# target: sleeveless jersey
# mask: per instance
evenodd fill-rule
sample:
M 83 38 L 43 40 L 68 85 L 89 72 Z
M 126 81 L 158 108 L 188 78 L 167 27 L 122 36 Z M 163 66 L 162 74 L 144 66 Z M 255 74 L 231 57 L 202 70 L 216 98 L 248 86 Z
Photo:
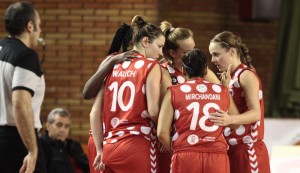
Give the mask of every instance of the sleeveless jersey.
M 261 111 L 261 120 L 254 123 L 244 125 L 240 125 L 236 130 L 233 130 L 228 127 L 226 127 L 224 131 L 224 135 L 229 145 L 232 146 L 245 143 L 246 144 L 250 144 L 254 142 L 260 141 L 263 139 L 264 133 L 264 105 L 262 87 L 260 80 L 256 73 L 245 65 L 241 63 L 234 71 L 231 75 L 231 81 L 229 86 L 230 88 L 230 92 L 236 105 L 239 110 L 240 113 L 245 113 L 243 112 L 249 111 L 248 110 L 245 98 L 243 92 L 243 90 L 240 84 L 240 76 L 243 71 L 248 70 L 255 74 L 259 82 L 259 93 L 256 93 L 259 95 L 259 99 Z
M 201 147 L 216 147 L 221 148 L 226 150 L 228 146 L 222 134 L 223 130 L 223 127 L 214 125 L 208 118 L 210 113 L 215 112 L 217 108 L 226 111 L 228 111 L 230 104 L 230 100 L 229 93 L 226 87 L 216 84 L 210 83 L 201 78 L 196 79 L 190 80 L 182 84 L 176 85 L 170 87 L 171 97 L 171 101 L 175 112 L 174 113 L 175 133 L 172 138 L 172 147 L 175 151 L 178 149 L 192 149 L 190 150 L 204 149 Z
M 149 73 L 158 62 L 154 59 L 146 58 L 142 55 L 136 53 L 133 55 L 139 57 L 133 59 L 130 61 L 125 61 L 119 64 L 115 65 L 111 73 L 106 77 L 106 87 L 104 93 L 104 105 L 103 120 L 104 140 L 103 144 L 110 143 L 115 143 L 129 136 L 136 135 L 142 136 L 149 140 L 150 140 L 150 134 L 151 130 L 150 119 L 147 109 L 146 90 L 146 80 Z
M 185 75 L 179 70 L 174 67 L 168 63 L 163 63 L 165 64 L 161 64 L 161 67 L 166 69 L 166 71 L 167 69 L 171 77 L 172 81 L 172 85 L 180 84 L 185 82 Z

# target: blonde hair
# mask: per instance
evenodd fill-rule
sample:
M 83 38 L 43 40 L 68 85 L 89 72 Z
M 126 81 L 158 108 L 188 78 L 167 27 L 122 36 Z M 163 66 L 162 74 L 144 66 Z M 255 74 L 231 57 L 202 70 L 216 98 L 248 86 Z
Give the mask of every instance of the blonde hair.
M 161 35 L 164 35 L 160 28 L 152 24 L 145 21 L 142 16 L 136 15 L 132 20 L 131 25 L 133 29 L 133 34 L 132 41 L 133 45 L 137 45 L 144 37 L 148 37 L 150 43 L 151 43 L 157 38 Z
M 170 49 L 175 51 L 179 48 L 178 41 L 187 39 L 191 37 L 193 37 L 193 33 L 190 29 L 177 27 L 179 28 L 174 28 L 171 23 L 167 21 L 163 21 L 162 23 L 161 21 L 160 27 L 165 36 L 166 39 L 165 44 L 163 48 L 163 51 L 164 57 L 168 59 L 169 60 L 173 61 L 173 58 L 168 52 Z

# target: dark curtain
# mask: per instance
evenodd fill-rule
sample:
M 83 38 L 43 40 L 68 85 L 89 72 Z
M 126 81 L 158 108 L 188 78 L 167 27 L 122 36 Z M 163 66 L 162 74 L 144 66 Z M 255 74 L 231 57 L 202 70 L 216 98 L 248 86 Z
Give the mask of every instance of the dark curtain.
M 269 113 L 272 117 L 300 117 L 300 0 L 282 0 L 281 5 L 281 10 L 279 26 L 279 34 L 276 58 L 274 66 L 273 78 L 272 87 L 272 92 L 270 100 Z

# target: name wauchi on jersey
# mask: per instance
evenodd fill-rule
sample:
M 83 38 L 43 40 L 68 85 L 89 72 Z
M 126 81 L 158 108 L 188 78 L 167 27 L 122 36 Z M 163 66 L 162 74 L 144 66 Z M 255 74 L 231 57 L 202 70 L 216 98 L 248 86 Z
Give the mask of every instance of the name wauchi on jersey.
M 186 83 L 172 86 L 170 87 L 171 97 L 172 104 L 174 109 L 175 133 L 172 138 L 172 147 L 176 152 L 176 149 L 194 149 L 196 148 L 201 149 L 201 147 L 218 147 L 223 149 L 227 149 L 227 144 L 222 134 L 223 130 L 223 127 L 215 125 L 208 119 L 210 113 L 216 112 L 216 109 L 221 109 L 225 111 L 228 111 L 230 104 L 230 100 L 229 93 L 226 87 L 216 84 L 210 83 L 201 78 L 196 79 L 187 81 Z
M 257 122 L 249 124 L 244 125 L 240 125 L 236 130 L 233 130 L 228 127 L 226 127 L 224 131 L 224 135 L 227 141 L 230 146 L 234 146 L 240 144 L 244 144 L 242 143 L 248 144 L 262 140 L 264 135 L 264 121 L 258 121 Z M 261 83 L 257 75 L 254 71 L 243 64 L 240 64 L 231 75 L 230 90 L 230 92 L 236 105 L 239 110 L 240 113 L 245 113 L 243 112 L 249 111 L 248 110 L 245 98 L 243 93 L 243 89 L 241 87 L 239 79 L 240 79 L 240 75 L 243 71 L 248 70 L 254 73 L 257 78 L 259 81 L 259 93 L 256 93 L 259 95 L 259 99 L 261 111 L 261 119 L 263 120 L 264 118 L 264 105 L 262 87 Z
M 151 130 L 150 119 L 147 109 L 146 90 L 145 86 L 147 77 L 149 73 L 152 69 L 158 63 L 155 59 L 146 58 L 142 55 L 136 53 L 133 55 L 139 58 L 135 58 L 130 61 L 125 61 L 119 64 L 115 65 L 111 73 L 107 76 L 106 81 L 106 86 L 104 94 L 104 111 L 103 115 L 104 135 L 104 145 L 108 143 L 115 143 L 122 139 L 133 135 L 137 135 L 145 137 L 145 139 L 150 140 L 150 134 Z

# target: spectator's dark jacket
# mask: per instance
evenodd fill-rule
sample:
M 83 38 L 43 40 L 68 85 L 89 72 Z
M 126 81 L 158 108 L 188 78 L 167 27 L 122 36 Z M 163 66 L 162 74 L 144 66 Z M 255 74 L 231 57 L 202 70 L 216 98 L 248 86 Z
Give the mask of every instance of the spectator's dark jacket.
M 44 154 L 45 154 L 46 163 L 47 171 L 49 173 L 89 173 L 89 168 L 88 159 L 81 146 L 80 143 L 75 141 L 71 139 L 68 139 L 64 142 L 63 142 L 56 140 L 51 139 L 48 135 L 48 133 L 45 133 L 40 139 Z

